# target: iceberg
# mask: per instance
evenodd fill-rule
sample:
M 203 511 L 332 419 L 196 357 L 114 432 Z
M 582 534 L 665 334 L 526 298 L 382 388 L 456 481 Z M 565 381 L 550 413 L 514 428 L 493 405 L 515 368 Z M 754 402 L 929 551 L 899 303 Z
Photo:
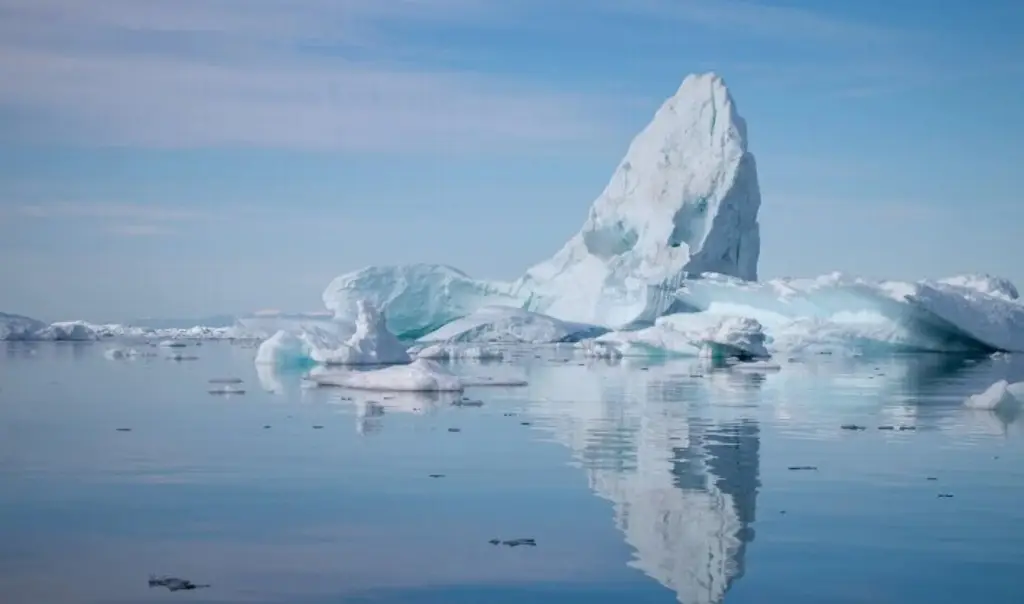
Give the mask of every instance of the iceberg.
M 525 275 L 512 284 L 476 280 L 451 267 L 425 264 L 393 267 L 371 267 L 335 278 L 323 294 L 324 305 L 342 317 L 352 314 L 354 300 L 367 299 L 386 312 L 389 328 L 404 338 L 425 334 L 486 306 L 509 306 L 543 313 L 562 320 L 617 327 L 654 319 L 669 309 L 675 301 L 672 293 L 687 273 L 715 272 L 756 280 L 760 247 L 758 213 L 760 198 L 754 156 L 747 150 L 746 127 L 722 79 L 714 74 L 690 75 L 657 112 L 653 120 L 633 141 L 602 194 L 593 203 L 583 227 L 554 257 L 529 269 Z
M 530 293 L 530 308 L 560 318 L 618 327 L 652 320 L 668 311 L 675 302 L 673 293 L 687 274 L 713 272 L 756 281 L 760 244 L 758 217 L 760 194 L 754 157 L 747 149 L 747 129 L 723 80 L 713 73 L 686 77 L 678 91 L 659 108 L 650 124 L 635 138 L 602 194 L 594 202 L 583 228 L 552 258 L 533 267 L 517 282 L 514 291 Z
M 609 330 L 593 325 L 563 321 L 543 314 L 515 308 L 496 306 L 485 306 L 464 317 L 456 319 L 436 330 L 420 338 L 421 342 L 476 343 L 503 343 L 507 344 L 520 343 L 536 344 L 574 342 L 598 336 Z
M 32 335 L 39 331 L 43 330 L 46 326 L 44 322 L 24 316 L 14 314 L 0 313 L 0 341 L 12 341 L 32 339 Z
M 80 321 L 55 322 L 32 334 L 32 339 L 42 341 L 69 341 L 82 342 L 99 340 L 99 336 L 90 324 Z
M 259 346 L 255 363 L 282 366 L 301 366 L 310 364 L 349 365 L 403 364 L 411 361 L 404 345 L 386 329 L 383 317 L 367 301 L 359 301 L 356 305 L 357 316 L 354 325 L 337 322 L 329 324 L 307 325 L 295 331 L 279 331 Z

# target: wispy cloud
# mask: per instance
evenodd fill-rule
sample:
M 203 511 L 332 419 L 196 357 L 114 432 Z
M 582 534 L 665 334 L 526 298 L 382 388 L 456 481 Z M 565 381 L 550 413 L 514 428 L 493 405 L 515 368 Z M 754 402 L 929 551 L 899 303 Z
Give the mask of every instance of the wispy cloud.
M 6 214 L 25 218 L 42 219 L 88 219 L 138 221 L 161 223 L 204 220 L 211 218 L 210 214 L 194 210 L 157 205 L 120 203 L 88 202 L 57 202 L 53 203 L 17 204 L 8 207 Z
M 0 80 L 19 84 L 0 88 L 0 103 L 26 113 L 16 133 L 35 139 L 168 147 L 230 145 L 361 150 L 481 147 L 498 141 L 548 143 L 585 138 L 598 127 L 580 111 L 579 99 L 469 72 L 416 69 L 389 60 L 383 40 L 387 26 L 483 16 L 496 5 L 476 0 L 373 0 L 103 0 L 86 5 L 76 0 L 0 1 Z M 373 48 L 373 62 L 356 58 L 353 48 Z
M 121 225 L 114 225 L 107 228 L 106 232 L 113 235 L 128 237 L 150 237 L 170 235 L 174 233 L 174 230 L 162 226 L 147 224 L 125 224 Z
M 797 7 L 747 0 L 597 0 L 605 9 L 658 16 L 730 32 L 741 37 L 756 35 L 792 40 L 827 42 L 831 45 L 849 43 L 864 46 L 906 38 L 911 32 L 881 26 Z

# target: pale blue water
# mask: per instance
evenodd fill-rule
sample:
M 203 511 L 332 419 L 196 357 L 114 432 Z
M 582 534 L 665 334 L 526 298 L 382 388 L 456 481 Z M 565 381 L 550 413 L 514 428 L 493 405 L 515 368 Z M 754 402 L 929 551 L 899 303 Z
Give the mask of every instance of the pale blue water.
M 693 364 L 584 363 L 535 358 L 532 353 L 509 365 L 456 365 L 462 371 L 527 376 L 530 387 L 469 391 L 482 407 L 452 407 L 449 399 L 299 389 L 298 376 L 256 376 L 252 350 L 224 343 L 189 349 L 197 361 L 111 361 L 102 357 L 103 345 L 12 344 L 0 349 L 0 601 L 11 604 L 120 603 L 153 601 L 307 603 L 712 603 L 1017 603 L 1024 602 L 1024 426 L 1014 418 L 962 409 L 961 400 L 1000 378 L 1024 379 L 1022 362 L 927 356 L 856 362 L 820 357 L 768 375 L 703 370 Z M 146 586 L 149 574 L 175 574 L 212 587 L 176 594 Z M 228 398 L 208 394 L 210 378 L 242 377 L 247 394 Z M 536 537 L 537 547 L 491 546 L 487 540 Z M 365 411 L 368 398 L 385 406 L 381 417 Z M 878 431 L 882 424 L 912 426 L 914 431 Z M 845 423 L 864 424 L 867 431 L 841 431 Z M 793 465 L 816 465 L 817 471 L 789 471 Z

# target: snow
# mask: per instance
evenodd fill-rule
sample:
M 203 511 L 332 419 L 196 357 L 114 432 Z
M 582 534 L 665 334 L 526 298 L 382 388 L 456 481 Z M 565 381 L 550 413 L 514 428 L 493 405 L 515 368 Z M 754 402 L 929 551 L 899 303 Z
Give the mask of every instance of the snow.
M 1024 404 L 1024 382 L 1010 384 L 1005 380 L 1001 380 L 994 383 L 982 393 L 969 396 L 964 402 L 964 406 L 971 409 L 995 411 L 1015 409 Z
M 279 331 L 260 345 L 256 357 L 256 363 L 280 366 L 303 365 L 314 363 L 330 365 L 363 365 L 408 363 L 411 359 L 404 346 L 385 326 L 383 316 L 366 301 L 357 301 L 354 325 L 340 322 L 306 325 L 294 331 Z
M 436 362 L 425 359 L 418 359 L 407 365 L 399 365 L 368 371 L 330 371 L 312 372 L 309 377 L 313 381 L 322 386 L 331 386 L 370 390 L 421 392 L 455 392 L 464 390 L 464 382 Z
M 607 329 L 592 325 L 562 321 L 543 314 L 515 308 L 496 306 L 487 306 L 477 310 L 469 315 L 455 320 L 420 338 L 420 342 L 478 343 L 525 343 L 534 344 L 571 342 L 594 337 L 607 331 Z
M 334 312 L 337 319 L 349 319 L 356 314 L 358 301 L 365 300 L 380 310 L 387 318 L 388 330 L 402 338 L 415 338 L 435 330 L 453 320 L 467 315 L 487 305 L 522 306 L 523 302 L 510 294 L 511 287 L 507 284 L 474 280 L 455 268 L 441 265 L 415 264 L 406 266 L 380 266 L 370 267 L 338 277 L 331 282 L 323 294 L 323 302 L 328 309 Z

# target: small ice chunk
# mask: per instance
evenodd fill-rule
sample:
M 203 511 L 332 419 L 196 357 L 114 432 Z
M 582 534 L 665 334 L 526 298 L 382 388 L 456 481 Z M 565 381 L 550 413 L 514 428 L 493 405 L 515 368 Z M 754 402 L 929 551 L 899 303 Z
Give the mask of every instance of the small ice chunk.
M 133 348 L 111 348 L 104 351 L 104 357 L 110 360 L 120 360 L 137 358 L 142 355 L 139 351 Z
M 964 406 L 971 409 L 986 410 L 992 411 L 1019 407 L 1024 399 L 1024 382 L 1011 384 L 1005 379 L 996 382 L 983 392 L 968 397 L 964 402 Z

